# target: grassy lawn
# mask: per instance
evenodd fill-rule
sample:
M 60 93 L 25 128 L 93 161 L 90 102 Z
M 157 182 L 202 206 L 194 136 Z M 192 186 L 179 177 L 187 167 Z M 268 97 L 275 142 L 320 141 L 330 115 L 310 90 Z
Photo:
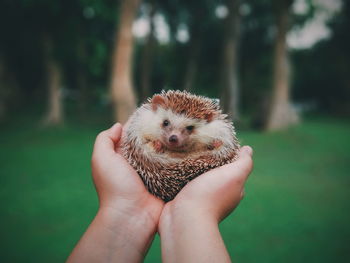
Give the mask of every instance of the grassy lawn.
M 238 132 L 242 142 L 254 147 L 255 167 L 247 185 L 245 198 L 235 212 L 220 225 L 221 231 L 234 262 L 350 262 L 350 122 L 327 119 L 312 119 L 295 128 L 284 132 L 267 134 L 254 132 Z M 97 133 L 106 127 L 83 127 L 71 125 L 63 128 L 43 130 L 33 127 L 12 126 L 0 129 L 0 233 L 1 237 L 0 262 L 63 262 L 94 216 L 97 209 L 97 199 L 90 176 L 90 158 L 93 142 Z M 159 238 L 156 238 L 145 262 L 160 262 L 160 253 Z

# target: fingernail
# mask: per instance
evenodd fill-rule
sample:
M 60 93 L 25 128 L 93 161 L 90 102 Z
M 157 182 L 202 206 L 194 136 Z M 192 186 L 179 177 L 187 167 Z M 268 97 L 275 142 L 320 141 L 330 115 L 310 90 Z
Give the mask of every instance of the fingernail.
M 249 146 L 243 146 L 242 149 L 244 151 L 251 156 L 253 155 L 253 149 Z
M 111 128 L 114 128 L 118 126 L 120 126 L 122 125 L 118 122 L 114 124 L 114 126 L 113 124 Z
M 241 192 L 240 196 L 241 200 L 244 198 L 245 194 L 245 191 L 244 188 Z

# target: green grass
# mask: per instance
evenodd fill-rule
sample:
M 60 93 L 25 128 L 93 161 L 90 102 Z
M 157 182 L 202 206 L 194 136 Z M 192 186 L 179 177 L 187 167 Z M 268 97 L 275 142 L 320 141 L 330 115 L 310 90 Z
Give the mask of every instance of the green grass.
M 242 132 L 238 134 L 243 144 L 253 145 L 255 166 L 246 188 L 246 196 L 237 210 L 221 224 L 220 228 L 231 256 L 235 262 L 350 262 L 350 173 L 350 122 L 338 121 L 327 119 L 314 119 L 287 131 L 267 134 L 254 132 Z M 0 198 L 1 202 L 0 223 L 0 262 L 63 262 L 66 258 L 93 218 L 97 209 L 97 199 L 90 176 L 90 157 L 94 139 L 99 130 L 105 128 L 69 126 L 63 128 L 42 130 L 28 126 L 13 125 L 0 130 Z M 157 237 L 147 257 L 145 262 L 160 262 L 160 243 Z

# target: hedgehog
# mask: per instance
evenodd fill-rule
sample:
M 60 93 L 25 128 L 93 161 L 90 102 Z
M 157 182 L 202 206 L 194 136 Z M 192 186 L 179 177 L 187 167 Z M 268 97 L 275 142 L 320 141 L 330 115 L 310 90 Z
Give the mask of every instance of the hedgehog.
M 239 145 L 233 125 L 222 112 L 217 101 L 203 96 L 194 95 L 185 91 L 174 91 L 170 90 L 153 96 L 138 108 L 131 116 L 123 136 L 121 148 L 125 158 L 138 173 L 149 192 L 166 202 L 171 201 L 188 182 L 211 169 L 233 162 L 237 156 Z

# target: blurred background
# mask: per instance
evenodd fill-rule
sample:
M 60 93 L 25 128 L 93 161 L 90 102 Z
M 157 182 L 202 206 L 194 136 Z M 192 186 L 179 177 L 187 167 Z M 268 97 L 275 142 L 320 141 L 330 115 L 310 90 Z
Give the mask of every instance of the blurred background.
M 95 215 L 98 206 L 97 199 L 90 176 L 90 159 L 93 143 L 97 133 L 109 127 L 116 121 L 124 122 L 137 106 L 154 93 L 170 89 L 184 90 L 219 99 L 224 110 L 233 120 L 241 142 L 254 148 L 255 169 L 248 182 L 245 199 L 237 210 L 220 225 L 230 256 L 237 262 L 350 262 L 350 175 L 350 3 L 344 0 L 142 0 L 119 1 L 115 0 L 1 0 L 0 5 L 0 231 L 0 262 L 60 262 L 64 261 Z M 159 238 L 157 236 L 145 262 L 161 262 Z

